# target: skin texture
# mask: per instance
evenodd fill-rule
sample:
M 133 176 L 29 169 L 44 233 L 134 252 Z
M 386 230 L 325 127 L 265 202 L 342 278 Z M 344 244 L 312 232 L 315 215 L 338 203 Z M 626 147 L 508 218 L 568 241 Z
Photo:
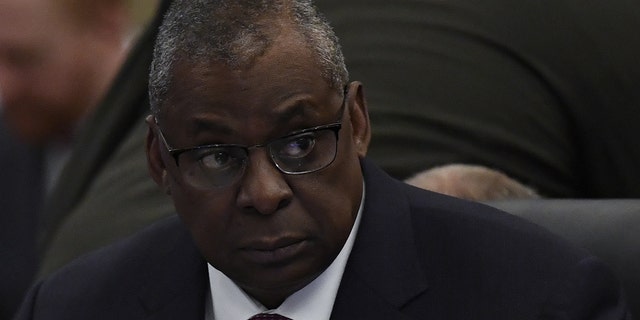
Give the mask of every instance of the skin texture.
M 339 133 L 338 150 L 335 161 L 324 170 L 304 175 L 284 175 L 274 166 L 264 148 L 252 149 L 244 175 L 231 186 L 215 189 L 197 189 L 185 183 L 171 157 L 157 135 L 155 120 L 150 116 L 147 120 L 150 127 L 147 139 L 147 152 L 152 178 L 171 195 L 178 213 L 190 230 L 197 245 L 208 262 L 226 274 L 248 293 L 269 308 L 277 307 L 291 294 L 303 287 L 320 274 L 336 257 L 350 232 L 361 201 L 362 189 L 362 175 L 359 159 L 365 156 L 370 137 L 368 114 L 361 84 L 356 82 L 350 84 L 344 111 L 340 114 L 342 95 L 324 80 L 304 39 L 297 32 L 285 28 L 275 36 L 275 43 L 248 67 L 234 70 L 216 62 L 206 65 L 191 66 L 184 61 L 176 67 L 174 78 L 179 79 L 170 90 L 170 99 L 161 112 L 160 126 L 170 146 L 176 148 L 216 143 L 258 144 L 300 129 L 331 123 L 342 117 L 343 126 Z
M 100 15 L 93 18 L 90 24 L 81 25 L 78 19 L 74 19 L 69 9 L 56 1 L 46 0 L 0 0 L 0 89 L 4 116 L 9 127 L 24 140 L 33 144 L 42 144 L 52 139 L 68 135 L 89 110 L 99 102 L 115 75 L 124 57 L 126 49 L 124 45 L 126 13 L 119 5 L 105 6 Z

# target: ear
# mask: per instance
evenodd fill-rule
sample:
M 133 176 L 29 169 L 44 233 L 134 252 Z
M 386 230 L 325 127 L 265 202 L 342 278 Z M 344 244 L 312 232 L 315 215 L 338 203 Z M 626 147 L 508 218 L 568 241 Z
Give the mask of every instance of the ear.
M 364 157 L 367 152 L 371 137 L 370 121 L 369 120 L 368 110 L 362 83 L 356 81 L 349 83 L 346 101 L 349 112 L 352 129 L 353 139 L 355 143 L 357 152 L 360 157 Z
M 148 115 L 145 120 L 148 125 L 148 129 L 145 144 L 147 160 L 150 175 L 157 184 L 164 189 L 166 194 L 171 195 L 170 184 L 167 169 L 161 154 L 160 148 L 162 147 L 157 134 L 155 119 L 153 115 Z

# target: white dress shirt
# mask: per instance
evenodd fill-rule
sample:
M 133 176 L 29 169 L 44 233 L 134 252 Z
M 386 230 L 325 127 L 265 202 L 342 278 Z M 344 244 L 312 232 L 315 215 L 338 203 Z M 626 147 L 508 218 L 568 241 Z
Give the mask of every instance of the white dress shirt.
M 354 223 L 349 236 L 339 254 L 329 267 L 308 285 L 291 295 L 277 309 L 269 310 L 247 294 L 229 278 L 221 272 L 209 264 L 208 269 L 210 284 L 210 299 L 207 303 L 207 309 L 205 313 L 205 320 L 247 320 L 252 316 L 262 312 L 279 314 L 294 320 L 325 320 L 329 319 L 346 264 L 354 243 L 362 213 L 365 193 L 363 187 L 362 200 Z

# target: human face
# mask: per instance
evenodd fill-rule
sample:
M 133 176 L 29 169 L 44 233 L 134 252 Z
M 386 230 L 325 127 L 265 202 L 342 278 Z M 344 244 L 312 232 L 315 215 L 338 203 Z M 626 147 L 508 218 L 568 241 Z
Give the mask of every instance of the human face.
M 299 130 L 341 121 L 336 158 L 327 168 L 307 174 L 291 175 L 279 171 L 264 148 L 251 149 L 243 175 L 231 185 L 219 188 L 206 188 L 189 185 L 158 135 L 155 120 L 148 118 L 150 129 L 147 142 L 148 154 L 152 176 L 171 196 L 178 212 L 207 261 L 232 279 L 242 288 L 267 307 L 277 306 L 288 296 L 313 280 L 334 260 L 348 237 L 360 204 L 362 192 L 362 175 L 359 159 L 365 155 L 369 137 L 369 124 L 360 83 L 351 84 L 342 110 L 343 94 L 328 86 L 301 38 L 296 35 L 284 35 L 276 39 L 275 44 L 248 69 L 237 71 L 217 64 L 177 69 L 175 78 L 181 81 L 170 92 L 171 97 L 158 122 L 169 145 L 178 148 L 222 143 L 248 145 L 261 144 Z
M 0 0 L 0 89 L 3 102 L 3 117 L 17 134 L 29 142 L 37 144 L 69 132 L 89 107 L 91 91 L 89 87 L 92 82 L 91 64 L 96 58 L 92 58 L 92 46 L 83 32 L 55 7 L 55 1 L 31 0 Z

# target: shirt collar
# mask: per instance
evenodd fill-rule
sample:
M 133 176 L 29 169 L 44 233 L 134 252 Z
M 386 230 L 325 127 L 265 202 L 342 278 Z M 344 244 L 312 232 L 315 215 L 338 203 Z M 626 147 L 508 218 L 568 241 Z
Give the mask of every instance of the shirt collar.
M 261 312 L 276 313 L 295 320 L 299 319 L 312 320 L 325 320 L 329 319 L 346 264 L 354 244 L 363 209 L 365 193 L 363 182 L 363 191 L 360 206 L 349 236 L 340 252 L 331 265 L 309 284 L 290 296 L 276 309 L 268 310 L 236 285 L 231 279 L 208 263 L 208 269 L 210 284 L 210 293 L 211 301 L 208 301 L 206 320 L 221 319 L 248 319 L 252 316 Z

